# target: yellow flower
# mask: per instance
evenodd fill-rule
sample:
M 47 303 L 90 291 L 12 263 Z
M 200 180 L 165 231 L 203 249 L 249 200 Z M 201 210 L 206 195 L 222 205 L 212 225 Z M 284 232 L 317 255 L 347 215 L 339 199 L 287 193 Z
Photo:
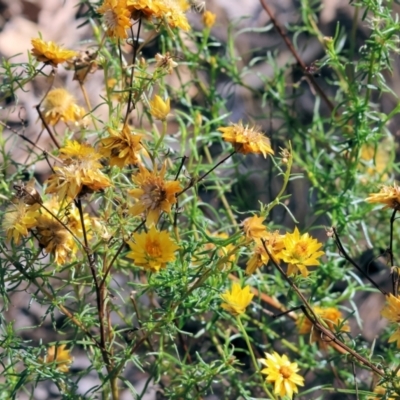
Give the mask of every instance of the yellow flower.
M 266 228 L 264 224 L 263 223 L 265 219 L 265 217 L 261 217 L 254 215 L 254 216 L 247 218 L 242 222 L 243 230 L 245 234 L 247 239 L 250 240 L 263 237 L 266 233 Z
M 33 47 L 31 51 L 33 56 L 40 62 L 48 63 L 53 66 L 57 66 L 57 65 L 66 61 L 77 55 L 75 51 L 63 49 L 54 43 L 50 41 L 46 42 L 39 38 L 30 40 Z
M 190 29 L 190 26 L 184 13 L 187 9 L 187 3 L 180 0 L 127 0 L 128 9 L 133 13 L 134 18 L 139 18 L 141 15 L 149 19 L 154 18 L 160 21 L 157 22 L 165 23 L 172 28 L 179 28 L 186 31 Z
M 284 236 L 280 235 L 278 231 L 272 232 L 265 231 L 262 240 L 258 238 L 254 239 L 255 244 L 253 250 L 253 255 L 248 261 L 246 265 L 246 274 L 250 275 L 257 269 L 268 263 L 270 257 L 266 251 L 264 245 L 262 241 L 263 240 L 271 256 L 275 262 L 279 261 L 281 257 L 281 252 L 284 247 L 284 243 L 283 240 Z
M 39 214 L 36 205 L 30 206 L 26 205 L 23 201 L 18 201 L 18 202 L 9 206 L 5 211 L 4 218 L 2 222 L 2 227 L 6 233 L 7 240 L 9 241 L 13 240 L 14 244 L 18 245 L 20 242 L 22 236 L 28 236 L 29 230 L 35 226 L 37 221 L 36 220 Z
M 110 165 L 113 166 L 115 165 L 122 169 L 126 165 L 135 165 L 139 162 L 138 153 L 143 149 L 140 142 L 144 135 L 136 134 L 132 134 L 128 125 L 124 125 L 122 129 L 117 131 L 113 129 L 109 128 L 108 129 L 110 136 L 101 140 L 100 142 L 102 146 L 99 151 L 103 155 L 110 158 Z
M 334 307 L 330 307 L 324 308 L 317 306 L 313 308 L 314 313 L 319 316 L 329 330 L 336 334 L 338 331 L 339 326 L 340 328 L 340 332 L 349 332 L 350 330 L 349 326 L 347 322 L 343 323 L 343 318 L 342 313 L 338 309 Z M 324 340 L 324 336 L 312 323 L 308 318 L 303 315 L 296 322 L 298 329 L 300 334 L 308 334 L 312 333 L 311 342 L 317 342 L 320 348 L 326 349 L 329 343 L 328 339 Z
M 97 12 L 104 15 L 104 20 L 107 30 L 107 35 L 116 38 L 123 39 L 128 37 L 127 30 L 131 27 L 132 23 L 130 19 L 131 13 L 127 7 L 127 0 L 104 0 L 103 4 L 97 9 Z
M 387 303 L 381 313 L 382 317 L 387 318 L 390 322 L 398 324 L 400 323 L 400 297 L 396 297 L 391 293 L 386 297 Z M 389 343 L 396 342 L 397 347 L 400 348 L 400 327 L 389 337 Z
M 227 290 L 220 296 L 224 302 L 220 306 L 234 316 L 238 316 L 244 313 L 247 307 L 251 302 L 254 295 L 250 291 L 250 286 L 246 286 L 242 289 L 239 283 L 233 283 L 231 290 Z
M 56 265 L 62 265 L 73 258 L 77 251 L 77 246 L 71 233 L 64 226 L 67 222 L 65 215 L 66 210 L 60 209 L 60 207 L 56 201 L 52 200 L 52 201 L 45 203 L 41 214 L 37 219 L 36 230 L 38 239 L 40 244 L 48 254 L 54 254 Z M 50 210 L 58 218 L 54 218 L 46 209 Z
M 158 53 L 155 56 L 156 63 L 155 67 L 157 68 L 161 68 L 165 69 L 168 74 L 171 74 L 173 69 L 174 68 L 178 66 L 178 63 L 175 62 L 169 52 L 166 52 L 165 56 L 162 55 Z
M 173 242 L 168 233 L 165 231 L 158 232 L 153 225 L 148 232 L 138 233 L 133 233 L 133 238 L 134 242 L 128 242 L 131 251 L 126 257 L 133 259 L 135 264 L 136 265 L 152 272 L 158 272 L 160 269 L 165 268 L 167 263 L 175 260 L 174 252 L 180 248 Z
M 275 352 L 273 354 L 265 353 L 266 359 L 260 359 L 260 362 L 268 368 L 261 369 L 261 373 L 266 374 L 266 382 L 274 384 L 274 394 L 281 396 L 287 396 L 292 399 L 294 393 L 298 393 L 298 389 L 297 386 L 304 386 L 304 378 L 297 373 L 299 370 L 297 363 L 291 363 L 286 355 L 281 356 Z
M 67 345 L 62 345 L 60 346 L 50 346 L 47 351 L 47 355 L 42 360 L 40 357 L 40 362 L 46 364 L 50 364 L 54 363 L 57 370 L 61 372 L 68 373 L 69 371 L 69 367 L 73 360 L 69 352 L 65 347 Z
M 318 258 L 325 253 L 322 251 L 317 251 L 323 246 L 317 240 L 311 237 L 306 233 L 300 236 L 300 233 L 296 227 L 293 233 L 284 235 L 283 241 L 285 247 L 279 255 L 279 256 L 284 262 L 288 263 L 288 275 L 294 274 L 300 271 L 303 276 L 307 277 L 309 273 L 307 269 L 308 266 L 316 266 L 320 265 Z
M 166 166 L 164 165 L 160 171 L 150 172 L 141 165 L 139 165 L 139 173 L 131 178 L 138 188 L 130 190 L 128 193 L 134 197 L 138 202 L 130 208 L 129 212 L 135 216 L 145 212 L 146 214 L 146 225 L 149 226 L 156 223 L 162 211 L 169 213 L 171 210 L 172 205 L 176 203 L 176 194 L 181 191 L 181 187 L 178 181 L 167 181 L 163 179 L 166 171 Z
M 233 124 L 228 127 L 222 127 L 217 129 L 223 133 L 222 138 L 226 141 L 233 144 L 236 151 L 243 154 L 247 154 L 251 153 L 256 154 L 262 154 L 266 158 L 268 154 L 274 154 L 273 149 L 272 151 L 270 140 L 259 131 L 257 127 L 243 126 L 242 121 L 237 124 Z
M 361 147 L 360 154 L 360 158 L 359 169 L 363 172 L 364 176 L 360 179 L 367 184 L 371 177 L 378 175 L 381 182 L 388 180 L 388 174 L 384 173 L 388 166 L 388 162 L 390 159 L 390 148 L 393 147 L 393 143 L 388 140 L 379 143 L 377 147 L 366 144 Z
M 378 395 L 380 397 L 370 396 L 366 399 L 368 400 L 383 400 L 381 399 L 390 400 L 396 400 L 399 398 L 397 394 L 399 389 L 399 384 L 397 379 L 396 382 L 390 382 L 384 381 L 382 385 L 377 385 L 374 389 L 374 393 Z M 391 395 L 396 396 L 394 397 L 386 397 L 384 396 L 389 394 L 389 389 Z M 397 374 L 398 378 L 400 375 L 400 371 L 398 371 Z
M 393 187 L 389 186 L 382 186 L 382 187 L 379 193 L 371 193 L 366 201 L 370 203 L 378 203 L 386 205 L 383 209 L 392 208 L 396 210 L 400 210 L 400 187 L 394 182 Z
M 165 102 L 160 96 L 156 95 L 153 98 L 153 100 L 149 102 L 150 106 L 150 112 L 151 114 L 155 119 L 164 120 L 166 119 L 170 111 L 170 101 L 169 97 Z
M 64 166 L 52 168 L 55 173 L 48 178 L 46 193 L 56 193 L 60 199 L 68 198 L 73 199 L 80 194 L 103 190 L 111 185 L 110 179 L 99 170 L 103 167 L 99 161 L 103 156 L 88 144 L 80 143 L 76 141 L 67 141 L 66 146 L 60 149 L 60 157 L 63 161 Z
M 54 89 L 49 92 L 43 102 L 43 116 L 47 124 L 54 125 L 60 121 L 78 123 L 82 121 L 84 116 L 86 113 L 84 109 L 76 104 L 75 98 L 66 90 L 62 88 Z
M 203 21 L 204 25 L 208 28 L 210 28 L 215 24 L 216 16 L 215 14 L 209 11 L 205 11 L 203 15 Z

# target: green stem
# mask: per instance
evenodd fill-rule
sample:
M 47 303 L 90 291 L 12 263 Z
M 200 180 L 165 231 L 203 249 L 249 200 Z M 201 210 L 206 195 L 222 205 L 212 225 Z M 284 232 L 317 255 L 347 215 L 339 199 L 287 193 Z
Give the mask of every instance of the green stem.
M 240 329 L 245 340 L 256 372 L 260 377 L 263 388 L 265 392 L 270 399 L 275 400 L 276 400 L 275 396 L 269 391 L 261 374 L 261 372 L 255 357 L 249 338 L 240 318 L 240 316 L 237 316 L 236 318 L 238 325 L 239 329 Z

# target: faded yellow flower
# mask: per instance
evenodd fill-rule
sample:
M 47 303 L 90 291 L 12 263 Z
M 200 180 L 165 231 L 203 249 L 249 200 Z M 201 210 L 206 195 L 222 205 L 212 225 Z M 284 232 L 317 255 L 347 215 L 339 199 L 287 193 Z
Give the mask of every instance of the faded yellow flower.
M 202 18 L 204 25 L 208 28 L 210 28 L 215 24 L 216 16 L 215 14 L 209 11 L 205 11 Z
M 62 345 L 58 346 L 50 346 L 47 351 L 47 353 L 44 359 L 40 358 L 40 362 L 44 364 L 54 364 L 54 367 L 59 371 L 64 373 L 68 373 L 70 365 L 73 361 L 73 359 L 69 352 L 70 351 L 66 349 L 66 345 Z
M 250 290 L 250 286 L 246 286 L 242 289 L 239 283 L 233 283 L 231 290 L 226 290 L 223 294 L 219 295 L 224 302 L 220 306 L 234 316 L 238 316 L 242 314 L 246 311 L 246 307 L 250 304 L 254 295 Z
M 329 330 L 336 334 L 340 328 L 340 332 L 349 332 L 350 328 L 347 322 L 343 322 L 344 320 L 341 311 L 334 307 L 325 307 L 325 308 L 317 306 L 313 308 L 314 313 L 319 316 Z M 322 332 L 318 330 L 306 316 L 302 315 L 296 322 L 296 324 L 300 334 L 312 334 L 311 338 L 311 342 L 317 342 L 320 348 L 326 349 L 330 341 L 328 338 L 324 340 L 324 336 Z
M 166 54 L 162 55 L 158 53 L 155 56 L 156 64 L 156 68 L 161 68 L 165 69 L 168 74 L 172 74 L 173 67 L 174 68 L 178 66 L 178 64 L 173 59 L 169 52 L 166 52 Z
M 287 233 L 283 237 L 284 249 L 280 252 L 279 257 L 288 264 L 288 269 L 287 274 L 290 275 L 295 274 L 300 271 L 303 276 L 307 277 L 309 273 L 307 266 L 316 266 L 320 265 L 318 258 L 324 254 L 324 252 L 318 250 L 322 247 L 322 243 L 318 242 L 318 240 L 313 238 L 307 233 L 301 235 L 296 226 L 293 234 Z
M 367 199 L 366 197 L 366 201 L 370 203 L 378 203 L 386 205 L 383 209 L 391 208 L 396 210 L 400 210 L 400 188 L 395 182 L 392 186 L 382 186 L 382 187 L 379 193 L 371 193 Z
M 265 221 L 265 217 L 255 215 L 253 216 L 245 219 L 242 223 L 243 230 L 248 240 L 254 240 L 254 239 L 263 237 L 266 233 L 266 228 L 264 224 L 262 223 Z
M 246 274 L 250 275 L 250 274 L 254 273 L 256 269 L 261 267 L 269 262 L 270 258 L 265 248 L 266 247 L 271 255 L 272 259 L 277 263 L 278 263 L 281 257 L 281 252 L 284 247 L 283 235 L 280 235 L 279 231 L 271 232 L 265 231 L 262 239 L 256 238 L 254 241 L 253 253 L 251 257 L 248 261 L 246 265 Z
M 371 177 L 378 175 L 381 182 L 388 180 L 388 174 L 384 172 L 388 169 L 388 161 L 390 158 L 390 148 L 393 147 L 393 143 L 389 140 L 385 140 L 379 143 L 377 147 L 366 144 L 361 147 L 360 154 L 360 159 L 359 168 L 364 175 L 360 178 L 363 183 L 368 183 Z
M 37 222 L 37 218 L 39 215 L 38 208 L 34 205 L 30 206 L 25 204 L 22 200 L 8 206 L 5 211 L 2 223 L 2 227 L 6 234 L 7 240 L 12 241 L 17 245 L 19 244 L 23 236 L 28 236 L 29 230 L 35 226 Z
M 110 158 L 110 165 L 112 166 L 117 165 L 120 169 L 127 165 L 135 165 L 139 162 L 138 155 L 143 149 L 141 142 L 143 135 L 139 134 L 132 134 L 128 125 L 126 125 L 120 130 L 115 130 L 108 127 L 108 131 L 110 136 L 105 138 L 100 141 L 101 146 L 99 152 L 106 157 Z
M 127 7 L 127 0 L 104 0 L 103 4 L 97 9 L 97 12 L 104 15 L 104 22 L 106 26 L 108 36 L 120 39 L 124 39 L 128 37 L 127 30 L 132 26 L 131 17 L 131 13 Z
M 53 41 L 46 42 L 39 38 L 31 39 L 31 43 L 33 47 L 31 51 L 32 55 L 40 62 L 47 63 L 55 67 L 59 64 L 65 62 L 78 54 L 75 51 L 64 49 L 52 42 Z
M 180 248 L 172 240 L 167 231 L 162 231 L 160 232 L 156 230 L 155 226 L 152 226 L 148 232 L 138 233 L 133 233 L 133 242 L 127 242 L 131 250 L 126 257 L 133 259 L 136 266 L 143 267 L 143 268 L 152 272 L 157 272 L 161 269 L 165 268 L 167 263 L 175 260 L 175 251 Z
M 226 141 L 233 144 L 236 151 L 243 154 L 262 154 L 266 158 L 268 154 L 274 155 L 269 138 L 265 136 L 258 130 L 259 128 L 255 127 L 243 126 L 242 122 L 226 127 L 222 127 L 217 130 L 222 131 L 222 138 Z
M 261 373 L 266 374 L 266 382 L 274 384 L 274 394 L 281 396 L 288 396 L 289 398 L 293 398 L 293 394 L 298 392 L 297 386 L 304 386 L 304 378 L 297 373 L 299 370 L 297 363 L 292 363 L 285 354 L 281 356 L 275 352 L 271 354 L 265 352 L 266 359 L 260 359 L 259 361 L 268 368 L 261 369 Z
M 136 204 L 131 207 L 129 211 L 134 216 L 144 213 L 146 214 L 146 225 L 149 226 L 156 223 L 162 211 L 169 213 L 171 210 L 172 205 L 176 203 L 176 194 L 181 191 L 181 187 L 179 181 L 166 181 L 164 178 L 166 171 L 166 167 L 164 164 L 160 171 L 151 172 L 141 165 L 139 165 L 139 173 L 132 176 L 133 183 L 138 187 L 127 192 L 137 200 Z
M 52 125 L 56 125 L 60 121 L 67 123 L 68 122 L 72 122 L 76 124 L 83 122 L 83 118 L 86 112 L 83 108 L 77 105 L 74 97 L 66 90 L 62 88 L 54 89 L 49 92 L 43 102 L 43 117 L 47 124 Z
M 68 198 L 74 200 L 78 195 L 102 190 L 112 185 L 108 177 L 101 172 L 102 165 L 99 161 L 103 156 L 94 149 L 91 145 L 74 141 L 67 141 L 66 145 L 60 149 L 60 157 L 63 161 L 63 166 L 53 168 L 55 173 L 50 176 L 47 181 L 47 185 L 46 193 L 56 193 L 60 199 Z
M 170 111 L 170 101 L 169 97 L 165 102 L 160 96 L 156 95 L 155 95 L 151 101 L 149 102 L 150 108 L 150 114 L 156 119 L 161 120 L 165 120 L 167 117 Z

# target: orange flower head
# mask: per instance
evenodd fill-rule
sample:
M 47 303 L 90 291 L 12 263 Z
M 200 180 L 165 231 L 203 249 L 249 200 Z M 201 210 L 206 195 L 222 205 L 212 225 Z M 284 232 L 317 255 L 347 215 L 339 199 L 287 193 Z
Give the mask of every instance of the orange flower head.
M 248 285 L 243 288 L 237 283 L 233 283 L 231 290 L 226 290 L 220 297 L 225 302 L 221 304 L 221 307 L 227 311 L 234 316 L 238 316 L 244 313 L 247 307 L 251 302 L 254 294 L 252 294 Z
M 292 234 L 286 233 L 283 238 L 284 248 L 278 256 L 285 262 L 288 263 L 288 275 L 292 275 L 300 271 L 303 276 L 307 277 L 309 273 L 307 266 L 316 266 L 320 265 L 318 258 L 324 254 L 324 252 L 319 250 L 323 245 L 307 233 L 301 235 L 297 228 L 297 226 Z
M 107 35 L 111 37 L 120 39 L 124 39 L 128 37 L 127 30 L 132 26 L 131 17 L 131 13 L 127 7 L 127 0 L 104 0 L 103 4 L 97 9 L 98 14 L 103 14 L 104 22 L 106 26 L 107 30 Z
M 60 47 L 51 41 L 46 42 L 39 38 L 31 39 L 31 43 L 33 47 L 31 51 L 32 55 L 40 62 L 47 63 L 55 67 L 59 64 L 65 62 L 78 54 L 75 51 L 64 49 Z
M 266 158 L 268 154 L 274 154 L 273 149 L 272 151 L 270 140 L 259 131 L 257 127 L 243 126 L 242 121 L 237 124 L 233 124 L 228 127 L 222 127 L 217 130 L 222 131 L 222 138 L 226 141 L 233 144 L 236 151 L 243 154 L 262 154 Z
M 400 210 L 400 188 L 395 182 L 392 186 L 382 186 L 382 187 L 379 193 L 371 193 L 366 201 L 370 203 L 378 203 L 386 205 L 383 209 L 391 208 L 396 210 Z
M 129 211 L 134 216 L 144 213 L 146 214 L 146 225 L 149 226 L 156 223 L 162 211 L 169 213 L 171 210 L 172 205 L 176 203 L 176 194 L 181 191 L 181 187 L 178 181 L 168 181 L 164 180 L 166 169 L 165 164 L 160 171 L 151 172 L 141 165 L 139 165 L 139 173 L 131 177 L 137 188 L 127 192 L 136 199 L 136 204 L 131 207 Z

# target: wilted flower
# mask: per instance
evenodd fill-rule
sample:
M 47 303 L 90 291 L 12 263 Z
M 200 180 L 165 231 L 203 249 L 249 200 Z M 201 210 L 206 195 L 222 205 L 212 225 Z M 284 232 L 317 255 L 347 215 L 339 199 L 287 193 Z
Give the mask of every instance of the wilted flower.
M 156 68 L 164 68 L 168 74 L 171 74 L 173 69 L 174 68 L 178 66 L 178 63 L 175 62 L 169 52 L 167 52 L 164 56 L 158 53 L 155 56 L 156 64 Z
M 75 56 L 77 54 L 75 51 L 64 49 L 60 47 L 51 41 L 46 42 L 39 38 L 31 39 L 31 43 L 33 47 L 31 51 L 33 56 L 40 62 L 48 63 L 53 66 L 55 66 L 68 60 Z
M 223 132 L 222 138 L 226 141 L 233 144 L 236 151 L 243 154 L 262 154 L 266 158 L 268 154 L 274 154 L 269 138 L 265 136 L 255 127 L 243 126 L 242 122 L 226 127 L 222 127 L 217 130 Z
M 318 240 L 313 238 L 307 233 L 301 235 L 296 226 L 294 231 L 292 234 L 286 233 L 283 238 L 284 248 L 279 254 L 279 256 L 284 262 L 288 263 L 288 275 L 292 275 L 300 271 L 303 276 L 307 277 L 309 273 L 307 266 L 316 266 L 320 265 L 318 258 L 325 253 L 322 251 L 317 251 L 322 247 L 322 243 L 318 242 Z
M 246 286 L 242 289 L 239 283 L 233 283 L 231 290 L 227 290 L 220 296 L 224 302 L 220 306 L 234 316 L 238 316 L 244 313 L 247 307 L 251 302 L 254 295 L 250 290 L 250 286 Z
M 378 203 L 386 205 L 383 209 L 391 208 L 396 210 L 400 210 L 400 188 L 395 182 L 392 186 L 382 186 L 382 187 L 379 193 L 371 193 L 366 201 L 370 203 Z
M 128 242 L 131 250 L 126 257 L 133 259 L 135 264 L 136 265 L 152 272 L 158 272 L 160 269 L 165 268 L 167 263 L 175 260 L 175 252 L 179 247 L 172 240 L 167 231 L 158 232 L 153 225 L 148 232 L 138 233 L 133 233 L 133 242 Z
M 247 218 L 242 222 L 243 230 L 248 240 L 254 240 L 254 239 L 263 237 L 266 233 L 266 228 L 264 224 L 262 223 L 265 221 L 265 217 L 258 216 L 254 215 L 254 216 Z
M 274 384 L 274 393 L 280 396 L 287 396 L 292 399 L 294 393 L 298 393 L 298 389 L 297 386 L 304 386 L 304 378 L 297 373 L 299 370 L 297 363 L 291 363 L 286 355 L 281 356 L 274 351 L 273 354 L 265 353 L 266 359 L 259 359 L 260 362 L 268 368 L 261 369 L 261 373 L 266 374 L 266 382 Z

